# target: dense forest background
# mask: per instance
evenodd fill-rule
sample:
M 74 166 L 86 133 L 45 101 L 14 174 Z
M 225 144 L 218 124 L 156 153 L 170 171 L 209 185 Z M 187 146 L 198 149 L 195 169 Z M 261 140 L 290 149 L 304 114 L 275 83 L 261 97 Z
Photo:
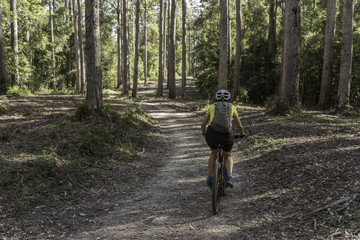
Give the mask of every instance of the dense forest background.
M 180 77 L 185 70 L 187 76 L 193 76 L 198 79 L 198 87 L 203 98 L 210 98 L 216 89 L 218 79 L 219 57 L 219 41 L 220 3 L 216 0 L 182 1 L 167 1 L 141 0 L 137 9 L 135 0 L 126 1 L 114 0 L 107 1 L 99 0 L 99 11 L 102 79 L 102 88 L 119 89 L 124 79 L 129 88 L 133 88 L 133 81 L 143 83 L 149 80 L 159 80 L 168 88 L 169 55 L 171 18 L 171 6 L 175 5 L 175 76 Z M 1 88 L 3 93 L 65 91 L 85 93 L 85 80 L 81 80 L 81 64 L 77 63 L 76 59 L 84 63 L 84 57 L 80 59 L 85 43 L 85 1 L 29 0 L 0 0 L 1 6 L 2 38 L 3 53 L 1 57 L 6 67 L 2 72 Z M 241 2 L 241 52 L 240 93 L 239 100 L 252 103 L 263 104 L 279 92 L 284 38 L 285 0 L 253 0 Z M 327 9 L 327 0 L 302 0 L 301 4 L 299 101 L 305 106 L 317 106 L 319 99 L 322 75 Z M 356 107 L 360 105 L 360 27 L 360 3 L 354 0 L 354 10 L 352 74 L 349 104 Z M 343 0 L 337 0 L 331 84 L 331 107 L 336 104 L 340 73 L 343 24 Z M 236 17 L 236 1 L 229 1 L 228 10 L 228 72 L 227 76 L 228 88 L 232 91 L 234 75 L 237 28 Z M 125 49 L 128 49 L 126 79 L 121 64 Z M 136 26 L 139 26 L 138 62 L 136 63 Z M 186 28 L 185 44 L 181 44 L 184 30 L 182 26 L 184 19 Z M 14 44 L 14 24 L 17 25 L 17 48 Z M 124 48 L 123 33 L 126 25 L 127 46 Z M 186 59 L 184 71 L 183 63 L 184 55 Z M 186 50 L 185 56 L 182 50 L 185 45 Z M 165 71 L 161 77 L 158 71 Z M 135 20 L 138 11 L 139 21 Z M 127 11 L 122 7 L 127 4 Z M 163 53 L 159 59 L 159 52 Z

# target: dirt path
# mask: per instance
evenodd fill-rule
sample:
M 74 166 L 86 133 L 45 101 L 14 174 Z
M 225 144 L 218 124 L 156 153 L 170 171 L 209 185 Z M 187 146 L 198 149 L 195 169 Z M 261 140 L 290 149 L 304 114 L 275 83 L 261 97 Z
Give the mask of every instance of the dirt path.
M 360 131 L 355 122 L 344 122 L 336 116 L 327 116 L 328 121 L 318 120 L 316 114 L 309 115 L 306 119 L 296 122 L 265 115 L 263 109 L 254 107 L 242 107 L 240 115 L 249 138 L 242 140 L 236 140 L 233 151 L 235 187 L 222 200 L 219 214 L 214 216 L 211 210 L 211 194 L 205 183 L 209 151 L 204 139 L 200 132 L 200 124 L 203 113 L 195 109 L 201 102 L 191 101 L 170 101 L 162 99 L 144 98 L 140 103 L 143 107 L 160 126 L 163 138 L 158 149 L 148 149 L 142 161 L 159 162 L 152 177 L 142 178 L 136 177 L 137 183 L 128 183 L 127 194 L 120 193 L 104 198 L 97 196 L 50 209 L 34 209 L 31 221 L 37 216 L 41 219 L 26 223 L 33 228 L 16 239 L 328 239 L 336 236 L 340 239 L 359 239 L 360 233 L 354 224 L 352 232 L 336 232 L 332 235 L 326 206 L 337 207 L 344 210 L 349 203 L 359 202 L 360 182 L 358 161 L 360 141 Z M 36 223 L 50 221 L 52 222 L 41 229 L 36 229 Z M 144 93 L 154 95 L 155 88 L 148 87 Z M 335 210 L 331 210 L 336 217 L 335 222 L 340 217 Z

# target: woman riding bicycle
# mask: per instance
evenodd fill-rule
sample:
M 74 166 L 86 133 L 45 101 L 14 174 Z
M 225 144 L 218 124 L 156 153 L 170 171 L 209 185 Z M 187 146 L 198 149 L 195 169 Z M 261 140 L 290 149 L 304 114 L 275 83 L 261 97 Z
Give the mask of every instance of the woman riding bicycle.
M 207 111 L 202 121 L 201 127 L 202 129 L 202 134 L 206 136 L 206 141 L 211 150 L 211 154 L 208 163 L 208 176 L 206 181 L 209 188 L 212 184 L 212 180 L 214 165 L 217 158 L 218 146 L 221 145 L 224 151 L 225 165 L 227 175 L 226 178 L 226 183 L 228 187 L 233 187 L 233 180 L 232 175 L 233 161 L 231 156 L 231 152 L 233 145 L 233 134 L 231 130 L 231 121 L 233 117 L 235 124 L 239 131 L 241 136 L 245 136 L 244 130 L 242 124 L 240 120 L 235 106 L 229 103 L 230 97 L 230 93 L 226 90 L 219 90 L 216 94 L 217 103 L 212 104 Z M 210 119 L 210 122 L 206 131 L 206 126 Z M 218 125 L 225 125 L 222 127 Z M 228 111 L 228 114 L 225 112 Z M 215 124 L 214 122 L 218 122 Z

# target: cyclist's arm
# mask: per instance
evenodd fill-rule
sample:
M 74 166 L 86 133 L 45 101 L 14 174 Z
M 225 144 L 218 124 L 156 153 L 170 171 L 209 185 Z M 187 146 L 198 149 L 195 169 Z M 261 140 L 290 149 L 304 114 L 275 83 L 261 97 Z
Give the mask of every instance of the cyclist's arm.
M 241 122 L 239 117 L 236 115 L 233 116 L 235 123 L 236 127 L 239 129 L 240 135 L 240 136 L 244 136 L 245 134 L 244 129 Z
M 206 126 L 210 118 L 210 115 L 207 113 L 206 113 L 203 119 L 201 124 L 202 134 L 205 135 L 206 131 Z

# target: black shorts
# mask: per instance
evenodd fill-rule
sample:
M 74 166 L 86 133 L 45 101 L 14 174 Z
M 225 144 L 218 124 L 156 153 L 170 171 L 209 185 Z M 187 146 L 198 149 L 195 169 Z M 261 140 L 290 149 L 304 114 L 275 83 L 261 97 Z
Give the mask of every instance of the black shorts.
M 219 133 L 214 130 L 210 125 L 207 129 L 206 134 L 206 141 L 209 147 L 213 150 L 217 149 L 217 148 L 220 143 L 223 147 L 223 150 L 226 152 L 230 152 L 233 146 L 233 134 L 231 130 L 229 133 Z

